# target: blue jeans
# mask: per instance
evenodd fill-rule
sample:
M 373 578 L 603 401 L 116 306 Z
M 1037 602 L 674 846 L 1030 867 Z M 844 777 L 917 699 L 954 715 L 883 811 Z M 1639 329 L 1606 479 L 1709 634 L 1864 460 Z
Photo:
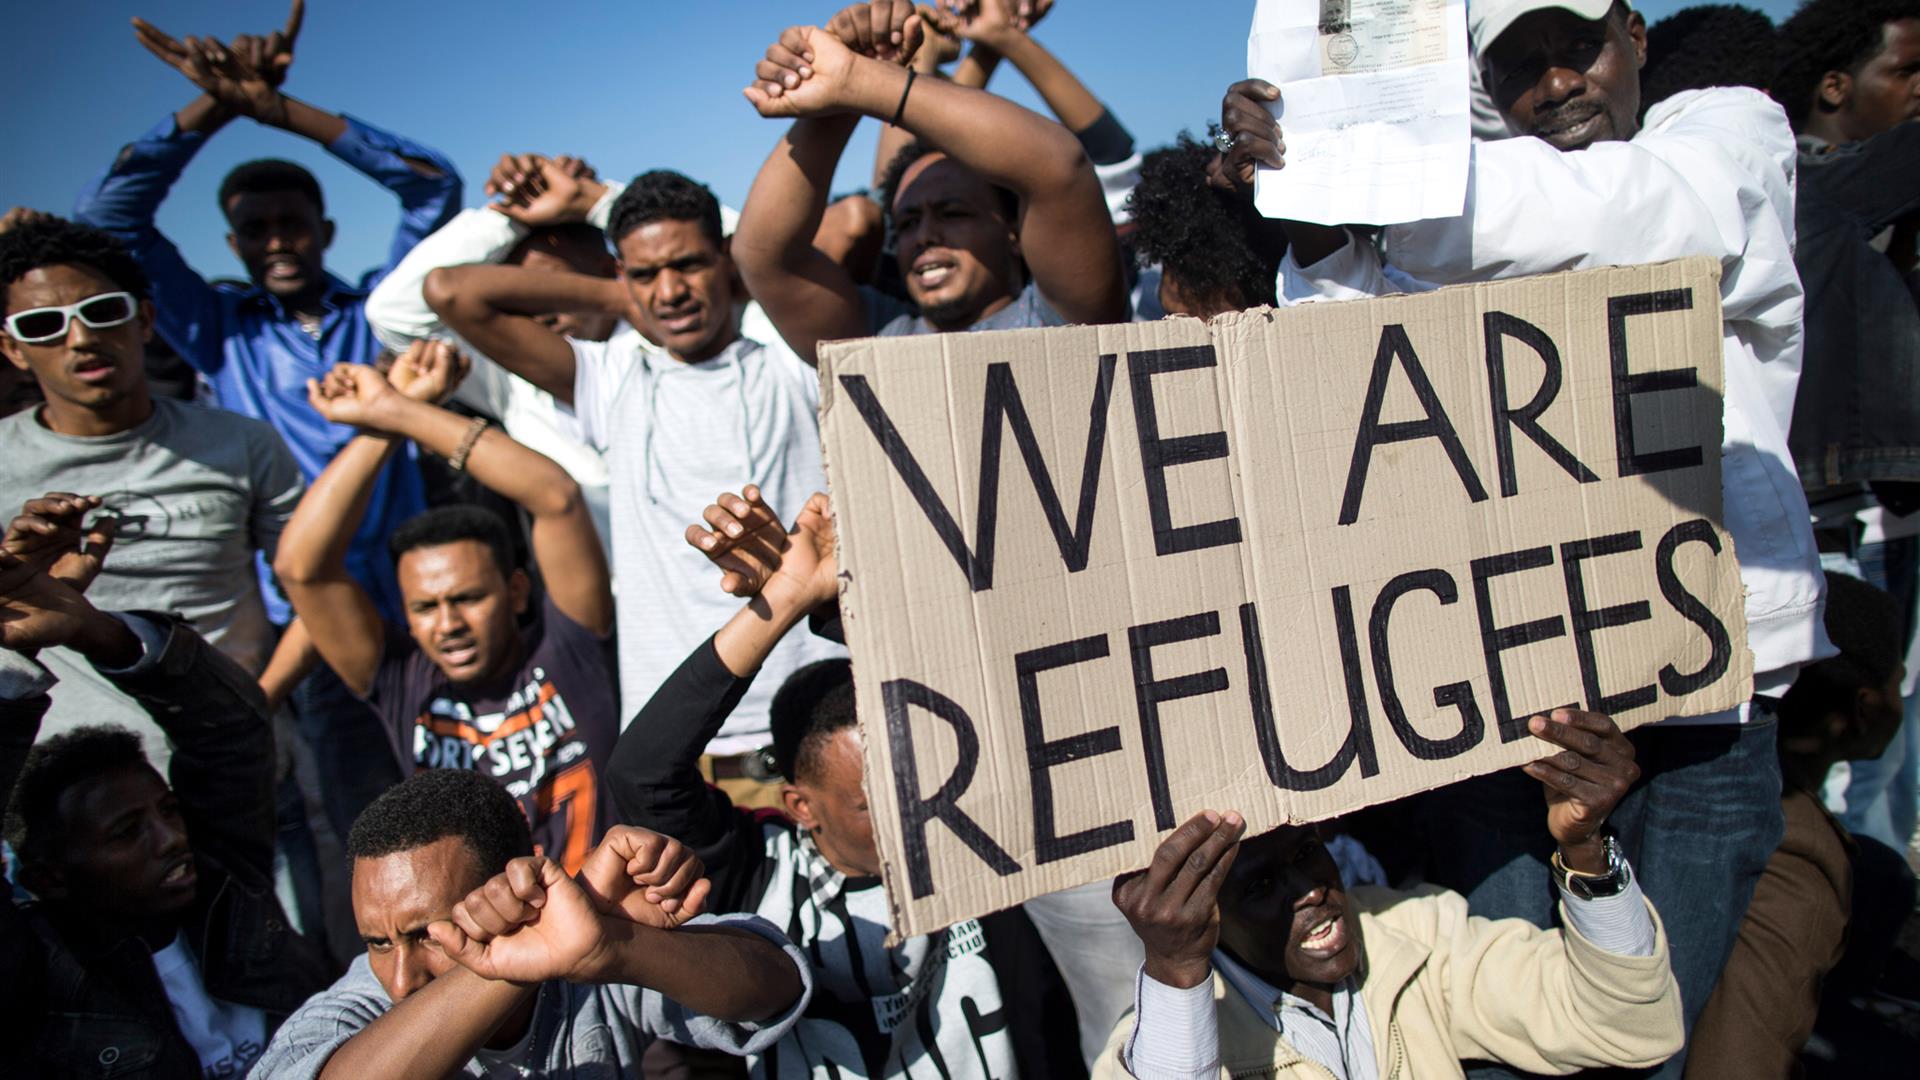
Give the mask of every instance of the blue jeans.
M 331 829 L 344 850 L 353 821 L 375 798 L 402 779 L 391 740 L 376 713 L 346 687 L 329 667 L 322 663 L 289 694 L 289 703 L 297 718 L 301 735 L 313 754 L 320 787 L 319 795 Z
M 1649 728 L 1630 733 L 1643 778 L 1613 811 L 1609 823 L 1619 838 L 1641 886 L 1662 918 L 1689 1031 L 1717 982 L 1760 874 L 1784 834 L 1776 723 L 1771 713 L 1756 707 L 1750 724 Z M 1555 846 L 1545 827 L 1544 800 L 1539 782 L 1515 770 L 1454 784 L 1425 796 L 1432 859 L 1428 879 L 1467 895 L 1473 913 L 1490 918 L 1519 917 L 1545 928 L 1555 924 L 1555 896 L 1547 863 Z M 1685 1049 L 1649 1076 L 1680 1077 L 1684 1065 Z M 1477 1078 L 1521 1075 L 1499 1066 L 1475 1066 L 1468 1074 Z

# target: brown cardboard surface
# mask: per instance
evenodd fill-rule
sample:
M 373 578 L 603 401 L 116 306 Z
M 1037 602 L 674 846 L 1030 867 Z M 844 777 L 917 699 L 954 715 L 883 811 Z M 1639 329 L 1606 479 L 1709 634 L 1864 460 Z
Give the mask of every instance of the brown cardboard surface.
M 1742 589 L 1731 539 L 1720 526 L 1721 340 L 1717 263 L 1696 258 L 1359 301 L 1142 324 L 836 342 L 822 349 L 822 424 L 840 545 L 841 609 L 853 660 L 870 804 L 898 934 L 909 936 L 1144 865 L 1163 834 L 1200 809 L 1240 810 L 1252 834 L 1285 822 L 1312 821 L 1544 756 L 1525 718 L 1564 703 L 1610 712 L 1622 727 L 1733 707 L 1751 694 Z M 1541 349 L 1558 355 L 1557 388 L 1548 377 Z

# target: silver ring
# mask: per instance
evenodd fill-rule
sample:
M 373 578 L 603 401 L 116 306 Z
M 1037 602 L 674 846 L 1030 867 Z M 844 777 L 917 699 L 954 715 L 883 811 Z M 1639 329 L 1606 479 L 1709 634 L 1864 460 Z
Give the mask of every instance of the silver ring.
M 1231 153 L 1237 143 L 1237 134 L 1233 132 L 1222 130 L 1215 135 L 1213 141 L 1215 148 L 1223 155 Z

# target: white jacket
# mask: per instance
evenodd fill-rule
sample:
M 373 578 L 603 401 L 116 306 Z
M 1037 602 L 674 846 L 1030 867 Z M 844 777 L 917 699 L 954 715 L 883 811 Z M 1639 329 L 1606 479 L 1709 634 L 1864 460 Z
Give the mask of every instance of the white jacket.
M 1824 584 L 1804 496 L 1788 451 L 1787 436 L 1801 364 L 1803 293 L 1793 259 L 1796 144 L 1781 107 L 1756 90 L 1724 88 L 1681 93 L 1655 106 L 1635 138 L 1565 153 L 1534 137 L 1474 144 L 1465 211 L 1461 216 L 1388 227 L 1383 242 L 1392 264 L 1384 267 L 1371 246 L 1354 242 L 1312 266 L 1300 267 L 1289 253 L 1280 266 L 1278 290 L 1283 303 L 1343 299 L 1600 266 L 1644 264 L 1697 254 L 1721 260 L 1725 381 L 1722 473 L 1725 523 L 1740 559 L 1757 693 L 1781 694 L 1804 662 L 1834 654 L 1822 624 Z
M 425 277 L 439 267 L 502 262 L 529 230 L 494 210 L 478 208 L 465 210 L 416 245 L 370 294 L 365 309 L 369 323 L 384 346 L 399 352 L 415 341 L 436 338 L 453 340 L 470 354 L 472 368 L 453 398 L 499 419 L 508 435 L 558 463 L 587 491 L 605 542 L 604 508 L 609 474 L 600 454 L 587 445 L 569 407 L 460 341 L 423 299 Z

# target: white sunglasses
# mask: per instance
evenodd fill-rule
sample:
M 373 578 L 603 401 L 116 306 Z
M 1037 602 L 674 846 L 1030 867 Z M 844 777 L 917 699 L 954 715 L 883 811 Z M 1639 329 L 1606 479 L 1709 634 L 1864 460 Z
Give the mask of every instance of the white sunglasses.
M 92 329 L 106 329 L 122 325 L 133 319 L 138 311 L 138 301 L 131 293 L 122 291 L 97 295 L 70 305 L 30 309 L 7 316 L 4 324 L 10 336 L 21 343 L 38 344 L 64 338 L 69 332 L 70 320 L 75 317 Z

